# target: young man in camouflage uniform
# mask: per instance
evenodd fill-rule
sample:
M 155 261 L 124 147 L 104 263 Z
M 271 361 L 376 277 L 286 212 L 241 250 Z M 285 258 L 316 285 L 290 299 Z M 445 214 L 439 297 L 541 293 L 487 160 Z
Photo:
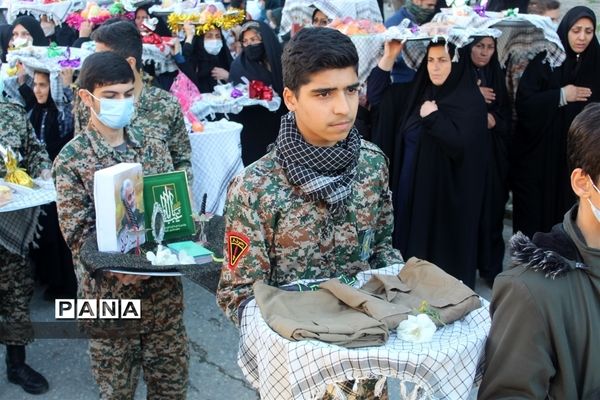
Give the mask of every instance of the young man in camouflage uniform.
M 146 85 L 143 80 L 142 61 L 143 44 L 140 34 L 133 23 L 126 21 L 120 21 L 99 27 L 91 36 L 96 45 L 96 52 L 113 51 L 125 58 L 133 70 L 135 78 L 134 87 L 134 96 L 136 103 L 136 112 L 131 122 L 131 127 L 138 129 L 145 135 L 150 135 L 166 142 L 176 170 L 185 170 L 191 186 L 192 179 L 191 156 L 191 148 L 182 112 L 179 104 L 175 97 L 166 91 L 150 85 Z M 75 134 L 79 133 L 87 126 L 89 119 L 89 109 L 79 100 L 75 107 Z
M 54 163 L 53 172 L 56 180 L 58 213 L 62 232 L 72 252 L 78 280 L 81 298 L 114 299 L 141 299 L 142 317 L 135 336 L 90 339 L 90 351 L 92 371 L 100 390 L 102 399 L 133 399 L 141 367 L 143 369 L 149 398 L 174 399 L 185 399 L 188 379 L 188 353 L 187 338 L 183 321 L 183 293 L 181 279 L 174 277 L 151 277 L 112 273 L 93 273 L 81 262 L 80 251 L 83 242 L 95 234 L 95 215 L 93 183 L 95 171 L 123 162 L 141 163 L 145 174 L 173 171 L 173 161 L 163 138 L 150 135 L 134 126 L 126 127 L 133 113 L 134 76 L 129 65 L 121 56 L 109 51 L 91 55 L 85 61 L 81 70 L 79 95 L 82 101 L 91 111 L 90 124 L 63 148 Z
M 0 342 L 6 345 L 7 378 L 10 382 L 20 385 L 27 393 L 40 394 L 47 392 L 49 385 L 45 378 L 25 363 L 25 346 L 32 342 L 29 305 L 32 297 L 34 286 L 30 262 L 26 257 L 29 243 L 22 243 L 21 250 L 16 255 L 14 246 L 10 246 L 12 251 L 7 250 L 5 242 L 6 238 L 0 238 L 0 316 Z M 50 160 L 44 145 L 36 139 L 35 134 L 23 107 L 3 101 L 0 91 L 0 143 L 24 157 L 21 164 L 32 177 L 40 176 L 46 179 L 50 178 Z M 1 213 L 2 224 L 15 222 L 6 220 L 12 215 L 21 211 Z M 4 162 L 0 157 L 0 176 L 4 177 L 6 173 Z M 37 212 L 34 219 L 33 224 L 37 224 Z M 28 239 L 18 238 L 20 242 Z M 11 217 L 20 219 L 20 215 Z
M 269 152 L 230 183 L 225 215 L 226 221 L 225 258 L 217 293 L 217 302 L 231 320 L 239 325 L 244 302 L 252 295 L 252 284 L 259 279 L 276 286 L 300 279 L 329 278 L 343 275 L 353 276 L 362 270 L 384 267 L 401 261 L 401 255 L 391 245 L 393 218 L 385 156 L 379 148 L 361 139 L 353 124 L 357 113 L 359 84 L 357 74 L 358 54 L 350 39 L 337 31 L 325 28 L 302 29 L 287 45 L 282 58 L 284 83 L 283 99 L 291 113 L 283 117 L 277 142 Z M 374 380 L 359 384 L 358 399 L 373 398 Z

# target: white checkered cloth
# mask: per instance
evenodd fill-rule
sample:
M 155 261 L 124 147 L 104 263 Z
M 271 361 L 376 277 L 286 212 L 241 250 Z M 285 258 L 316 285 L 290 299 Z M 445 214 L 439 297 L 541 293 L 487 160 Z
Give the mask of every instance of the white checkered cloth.
M 159 74 L 178 71 L 178 68 L 170 52 L 170 47 L 165 44 L 162 50 L 155 44 L 143 43 L 142 62 L 146 65 L 154 64 L 156 73 Z M 82 44 L 81 48 L 93 53 L 95 50 L 95 41 L 89 41 Z
M 43 0 L 32 0 L 26 1 L 10 0 L 8 3 L 7 22 L 12 23 L 20 13 L 27 13 L 39 20 L 42 15 L 46 15 L 58 25 L 65 21 L 66 17 L 72 12 L 83 9 L 85 6 L 85 0 L 64 0 L 59 2 L 44 4 Z
M 14 67 L 18 61 L 24 65 L 28 76 L 33 77 L 35 71 L 43 71 L 49 73 L 50 86 L 52 98 L 58 109 L 62 112 L 68 100 L 65 98 L 63 81 L 60 75 L 62 68 L 58 62 L 67 58 L 67 47 L 57 46 L 56 49 L 62 51 L 63 55 L 52 58 L 48 57 L 48 47 L 42 46 L 30 46 L 17 50 L 13 50 L 7 54 L 7 63 L 9 67 Z M 5 80 L 5 90 L 10 101 L 19 104 L 24 107 L 25 103 L 18 90 L 17 77 L 12 77 Z M 92 53 L 84 49 L 74 48 L 69 48 L 70 52 L 69 59 L 80 58 L 80 65 L 76 69 L 80 69 L 85 58 Z
M 207 193 L 206 212 L 215 214 L 222 215 L 225 202 L 228 185 L 232 178 L 243 170 L 243 165 L 241 157 L 241 149 L 240 136 L 243 125 L 223 119 L 215 122 L 205 122 L 203 133 L 190 133 L 189 137 L 192 150 L 192 165 L 194 177 L 192 188 L 195 212 L 201 205 L 203 195 Z
M 364 19 L 376 22 L 383 22 L 382 17 L 376 0 L 287 0 L 283 9 L 280 30 L 280 35 L 288 33 L 291 29 L 293 23 L 298 23 L 302 26 L 310 26 L 313 12 L 315 7 L 322 11 L 328 17 L 332 19 L 339 18 L 350 17 L 354 19 Z
M 379 34 L 375 35 L 355 35 L 349 36 L 356 48 L 359 58 L 358 76 L 360 82 L 365 82 L 372 70 L 377 64 L 383 53 L 384 38 Z
M 238 363 L 250 384 L 258 390 L 262 400 L 317 399 L 323 396 L 328 384 L 386 376 L 400 379 L 403 391 L 410 385 L 413 396 L 420 394 L 422 398 L 457 400 L 467 399 L 472 388 L 481 378 L 485 342 L 491 325 L 487 301 L 482 298 L 482 307 L 472 312 L 462 319 L 437 330 L 431 342 L 421 344 L 402 341 L 393 332 L 385 346 L 349 349 L 313 340 L 293 342 L 283 338 L 270 329 L 262 317 L 255 301 L 251 300 L 245 307 L 241 321 Z M 401 266 L 395 265 L 382 269 L 363 272 L 358 275 L 357 286 L 362 286 L 374 274 L 398 274 Z
M 528 58 L 532 59 L 542 51 L 548 52 L 545 59 L 552 67 L 561 66 L 566 56 L 565 51 L 550 18 L 531 14 L 520 14 L 516 17 L 497 17 L 496 13 L 489 17 L 481 17 L 471 10 L 470 15 L 452 19 L 453 16 L 443 13 L 437 13 L 431 22 L 450 23 L 455 23 L 454 27 L 450 29 L 449 34 L 440 36 L 459 48 L 469 44 L 473 40 L 473 36 L 492 36 L 498 39 L 497 51 L 500 63 L 504 65 L 512 53 L 527 54 Z M 406 42 L 402 55 L 407 65 L 416 70 L 424 58 L 429 40 L 416 40 Z M 396 39 L 403 39 L 399 37 L 392 37 Z M 393 38 L 388 35 L 387 39 Z
M 26 188 L 18 189 L 13 191 L 13 200 L 0 208 L 0 245 L 12 253 L 20 255 L 24 257 L 28 254 L 30 244 L 33 242 L 35 236 L 39 231 L 38 219 L 40 212 L 40 205 L 46 204 L 56 200 L 56 193 L 52 181 L 44 181 L 36 178 L 35 182 L 39 185 L 39 189 L 30 189 Z M 0 180 L 0 184 L 5 184 L 3 180 Z M 11 187 L 17 187 L 12 184 Z
M 243 91 L 244 95 L 237 98 L 232 98 L 229 94 L 234 86 L 230 84 L 216 86 L 213 93 L 202 94 L 201 100 L 195 102 L 190 108 L 191 112 L 200 120 L 207 118 L 209 116 L 213 116 L 218 113 L 227 114 L 237 114 L 241 112 L 244 107 L 257 105 L 262 106 L 273 112 L 279 110 L 281 103 L 281 99 L 277 93 L 273 92 L 273 97 L 271 101 L 256 99 L 252 99 L 248 97 L 247 85 L 240 84 L 235 87 Z

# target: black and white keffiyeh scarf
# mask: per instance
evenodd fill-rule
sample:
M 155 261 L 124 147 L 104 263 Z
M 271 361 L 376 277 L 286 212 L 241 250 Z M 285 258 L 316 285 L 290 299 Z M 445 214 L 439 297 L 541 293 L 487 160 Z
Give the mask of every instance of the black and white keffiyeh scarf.
M 351 194 L 360 152 L 361 138 L 356 128 L 352 128 L 347 138 L 331 147 L 317 147 L 306 142 L 297 128 L 294 114 L 290 112 L 282 117 L 280 131 L 275 144 L 277 160 L 283 167 L 291 184 L 299 187 L 308 199 L 313 201 L 324 200 L 332 214 L 336 214 L 345 209 L 346 200 Z

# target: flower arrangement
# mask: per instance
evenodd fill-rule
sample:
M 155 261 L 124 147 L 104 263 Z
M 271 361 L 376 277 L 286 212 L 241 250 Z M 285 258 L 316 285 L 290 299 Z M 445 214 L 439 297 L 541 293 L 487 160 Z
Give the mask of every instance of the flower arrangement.
M 126 11 L 124 7 L 121 3 L 117 2 L 111 5 L 107 8 L 98 6 L 98 4 L 94 2 L 87 2 L 85 9 L 80 12 L 71 13 L 67 17 L 65 21 L 67 25 L 79 31 L 79 29 L 83 21 L 88 21 L 95 25 L 100 25 L 110 18 L 117 16 L 123 16 L 131 20 L 134 20 L 134 13 Z
M 167 22 L 172 32 L 176 32 L 180 31 L 184 23 L 191 23 L 196 25 L 196 34 L 200 35 L 205 33 L 210 30 L 218 28 L 225 30 L 231 29 L 235 26 L 241 24 L 245 18 L 245 11 L 237 9 L 230 9 L 225 12 L 218 10 L 217 7 L 211 4 L 205 8 L 202 12 L 196 13 L 171 13 L 168 17 Z

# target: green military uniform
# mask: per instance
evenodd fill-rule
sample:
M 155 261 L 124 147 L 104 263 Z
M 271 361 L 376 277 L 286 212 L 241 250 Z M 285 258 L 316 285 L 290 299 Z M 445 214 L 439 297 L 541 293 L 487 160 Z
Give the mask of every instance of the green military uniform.
M 166 142 L 175 170 L 186 170 L 189 182 L 192 182 L 191 147 L 181 108 L 177 100 L 167 91 L 145 84 L 135 106 L 135 113 L 129 126 L 140 130 L 146 134 L 151 134 Z M 78 97 L 75 103 L 74 115 L 75 125 L 75 135 L 81 132 L 88 126 L 90 111 Z
M 261 280 L 275 286 L 285 284 L 299 279 L 317 279 L 337 277 L 343 274 L 352 276 L 363 270 L 379 268 L 402 262 L 401 254 L 392 247 L 393 214 L 388 181 L 388 170 L 385 157 L 381 150 L 369 142 L 361 141 L 357 170 L 345 213 L 337 216 L 331 215 L 324 201 L 308 201 L 297 186 L 291 185 L 284 169 L 277 160 L 275 148 L 250 166 L 230 183 L 225 211 L 226 224 L 225 259 L 217 292 L 217 303 L 234 323 L 239 324 L 238 310 L 241 304 L 252 295 L 252 286 L 255 281 Z M 357 399 L 372 399 L 375 380 L 361 381 L 355 393 Z M 386 399 L 388 394 L 385 390 L 380 399 Z
M 225 213 L 226 225 L 225 261 L 217 293 L 218 304 L 234 322 L 239 323 L 237 313 L 239 304 L 251 295 L 252 284 L 259 279 L 277 286 L 299 279 L 331 278 L 344 274 L 352 276 L 362 270 L 384 267 L 402 261 L 399 252 L 391 247 L 393 216 L 388 181 L 388 171 L 383 153 L 373 144 L 362 140 L 353 193 L 349 200 L 346 213 L 340 217 L 333 217 L 327 210 L 325 203 L 306 201 L 298 187 L 290 185 L 283 167 L 277 162 L 274 149 L 232 180 L 229 188 Z M 271 271 L 272 264 L 277 266 Z
M 159 129 L 141 131 L 133 126 L 125 132 L 127 146 L 125 152 L 120 152 L 111 147 L 96 131 L 86 128 L 62 149 L 55 161 L 53 172 L 56 181 L 58 210 L 61 228 L 66 241 L 72 251 L 81 298 L 130 299 L 141 299 L 142 315 L 138 336 L 113 339 L 90 339 L 90 350 L 92 369 L 103 399 L 133 398 L 140 369 L 144 368 L 144 378 L 147 384 L 149 398 L 185 399 L 188 378 L 188 355 L 187 338 L 183 321 L 183 291 L 180 279 L 175 277 L 155 277 L 130 285 L 122 285 L 114 276 L 102 274 L 101 279 L 94 279 L 81 262 L 80 249 L 83 243 L 95 231 L 95 216 L 93 183 L 94 171 L 122 162 L 141 163 L 145 174 L 163 173 L 173 170 L 173 162 L 162 133 Z
M 0 321 L 7 323 L 8 328 L 21 326 L 25 327 L 30 324 L 29 305 L 33 292 L 33 279 L 29 261 L 20 254 L 13 254 L 0 245 Z M 39 176 L 42 170 L 50 168 L 51 164 L 44 145 L 38 140 L 23 108 L 17 105 L 4 102 L 0 102 L 0 144 L 11 149 L 22 156 L 23 160 L 21 164 L 33 178 Z M 29 335 L 0 336 L 0 342 L 9 345 L 25 345 L 33 340 Z M 6 171 L 3 160 L 0 164 L 0 176 L 5 177 Z M 8 216 L 4 213 L 0 213 L 0 219 Z

